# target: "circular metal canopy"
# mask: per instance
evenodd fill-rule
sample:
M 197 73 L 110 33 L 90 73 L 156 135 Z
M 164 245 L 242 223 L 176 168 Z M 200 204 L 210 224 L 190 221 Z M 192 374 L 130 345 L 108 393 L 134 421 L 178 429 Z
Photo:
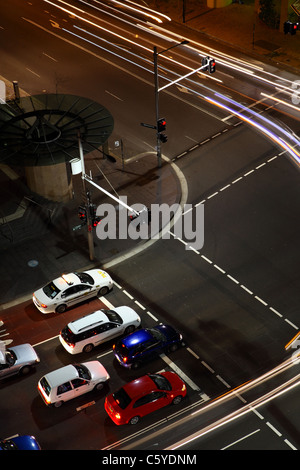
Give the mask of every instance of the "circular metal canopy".
M 45 94 L 33 96 L 23 97 L 18 100 L 14 100 L 0 106 L 0 162 L 14 165 L 27 166 L 40 166 L 51 165 L 72 160 L 79 155 L 78 139 L 80 135 L 83 151 L 87 153 L 104 144 L 113 131 L 114 121 L 108 110 L 99 104 L 89 99 L 72 95 L 54 94 Z

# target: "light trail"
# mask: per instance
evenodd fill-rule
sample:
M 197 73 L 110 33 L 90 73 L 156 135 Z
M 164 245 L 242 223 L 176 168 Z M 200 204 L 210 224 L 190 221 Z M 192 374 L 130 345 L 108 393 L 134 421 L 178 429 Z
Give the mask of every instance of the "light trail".
M 218 98 L 230 102 L 232 106 L 237 106 L 241 110 L 236 110 L 226 104 L 222 103 L 214 98 L 196 92 L 196 89 L 188 89 L 213 105 L 229 112 L 250 125 L 254 127 L 286 151 L 299 168 L 300 166 L 300 155 L 294 147 L 299 145 L 299 139 L 269 119 L 260 115 L 256 112 L 219 93 L 214 94 Z M 83 17 L 83 16 L 73 12 L 72 11 L 49 0 L 44 0 L 45 2 L 54 6 L 84 22 L 93 26 L 128 43 L 136 46 L 147 52 L 153 52 L 150 48 L 115 32 Z M 160 92 L 174 84 L 181 82 L 185 79 L 189 82 L 188 77 L 194 73 L 200 71 L 202 67 L 195 69 L 164 55 L 164 59 L 175 65 L 188 69 L 190 72 L 181 77 L 168 69 L 166 73 L 171 73 L 177 77 L 174 81 L 164 77 L 159 77 L 165 79 L 168 83 L 160 88 Z M 114 55 L 121 59 L 129 62 L 153 74 L 153 71 L 147 70 L 147 67 L 143 67 L 119 54 L 114 53 L 110 50 L 104 48 L 95 43 L 65 29 L 63 30 L 104 50 L 109 53 Z M 239 71 L 251 75 L 251 78 L 261 79 L 270 84 L 274 85 L 274 83 L 263 77 L 259 77 L 252 71 L 239 67 Z M 287 86 L 279 84 L 275 85 L 284 91 L 290 90 Z M 207 89 L 210 93 L 214 93 L 213 90 L 192 81 L 193 85 L 200 86 Z M 275 129 L 279 134 L 283 134 L 283 137 L 276 134 L 266 127 L 266 125 Z M 61 4 L 70 6 L 68 3 L 62 0 L 58 0 Z M 228 62 L 220 61 L 227 67 L 231 66 Z M 192 43 L 202 47 L 200 43 L 192 41 Z M 252 118 L 247 117 L 244 113 L 250 113 Z M 287 139 L 291 141 L 292 145 L 286 140 Z M 173 37 L 179 36 L 173 33 Z M 235 70 L 237 69 L 236 64 L 234 64 Z M 123 52 L 128 52 L 121 48 Z M 264 125 L 259 122 L 263 121 Z
M 205 435 L 218 429 L 242 417 L 256 409 L 265 405 L 271 401 L 289 392 L 296 387 L 300 385 L 300 374 L 297 375 L 273 389 L 239 409 L 234 411 L 201 429 L 189 436 L 165 448 L 164 450 L 177 450 L 192 443 Z M 225 400 L 236 398 L 237 390 L 239 395 L 248 391 L 256 386 L 260 385 L 270 379 L 294 366 L 294 361 L 292 357 L 286 361 L 260 377 L 237 388 L 227 393 L 200 409 L 190 415 L 191 418 L 204 413 L 213 407 L 222 405 Z

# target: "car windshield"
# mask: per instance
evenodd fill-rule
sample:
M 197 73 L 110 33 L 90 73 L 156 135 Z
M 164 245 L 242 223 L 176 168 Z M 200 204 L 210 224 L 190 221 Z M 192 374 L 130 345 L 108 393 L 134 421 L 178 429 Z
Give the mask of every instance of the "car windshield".
M 127 393 L 123 388 L 122 388 L 117 391 L 118 392 L 113 393 L 113 397 L 116 402 L 120 408 L 124 409 L 130 404 L 131 400 L 131 399 Z
M 44 376 L 40 381 L 41 386 L 46 394 L 49 396 L 51 391 L 51 387 L 46 378 Z
M 86 366 L 85 366 L 82 364 L 74 364 L 74 366 L 76 369 L 80 378 L 88 380 L 92 379 L 89 371 Z
M 122 319 L 115 311 L 111 310 L 103 310 L 107 317 L 110 322 L 113 322 L 118 324 L 122 324 L 123 323 Z
M 14 364 L 16 362 L 17 358 L 14 352 L 10 350 L 9 349 L 6 353 L 6 363 L 10 365 L 10 366 Z
M 79 278 L 81 283 L 87 283 L 92 285 L 94 284 L 94 280 L 89 274 L 84 272 L 82 273 L 75 272 L 74 274 L 76 274 L 78 278 Z
M 57 287 L 53 282 L 48 283 L 43 289 L 43 291 L 47 296 L 48 297 L 52 299 L 55 298 L 60 291 Z
M 148 328 L 148 332 L 150 332 L 154 339 L 158 341 L 165 341 L 166 339 L 164 335 L 158 330 L 154 328 L 150 328 L 149 330 Z
M 0 449 L 5 450 L 17 450 L 17 446 L 16 445 L 12 440 L 6 439 L 0 439 Z
M 172 389 L 170 382 L 163 376 L 159 374 L 149 374 L 149 377 L 152 379 L 159 390 L 166 390 L 171 391 Z

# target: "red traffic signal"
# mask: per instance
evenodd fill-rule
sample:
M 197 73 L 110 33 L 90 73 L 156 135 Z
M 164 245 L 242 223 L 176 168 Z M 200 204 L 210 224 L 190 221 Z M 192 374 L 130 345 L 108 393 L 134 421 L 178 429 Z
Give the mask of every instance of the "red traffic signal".
M 216 65 L 215 60 L 211 58 L 210 60 L 209 58 L 209 73 L 214 73 L 216 68 Z
M 299 23 L 293 23 L 289 21 L 286 21 L 284 24 L 284 34 L 286 34 L 290 33 L 291 35 L 295 35 L 299 25 Z
M 158 133 L 163 132 L 165 129 L 166 131 L 166 122 L 165 118 L 162 118 L 157 121 L 157 129 Z
M 78 210 L 78 215 L 80 219 L 81 221 L 82 219 L 82 222 L 86 223 L 87 219 L 87 214 L 86 207 L 82 206 L 80 206 Z

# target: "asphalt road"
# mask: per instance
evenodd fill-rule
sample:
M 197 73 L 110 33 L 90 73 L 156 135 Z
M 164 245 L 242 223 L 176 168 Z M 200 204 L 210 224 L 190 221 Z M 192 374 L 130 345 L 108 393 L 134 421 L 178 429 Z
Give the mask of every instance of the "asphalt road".
M 150 248 L 129 261 L 110 267 L 110 273 L 118 285 L 107 299 L 113 304 L 135 304 L 143 313 L 143 322 L 148 325 L 161 321 L 171 323 L 179 329 L 187 340 L 187 347 L 177 352 L 168 360 L 160 359 L 151 364 L 151 372 L 176 366 L 188 381 L 188 397 L 179 409 L 188 415 L 192 405 L 208 398 L 215 398 L 248 380 L 254 379 L 284 360 L 287 355 L 283 347 L 298 331 L 297 307 L 299 303 L 299 254 L 298 245 L 299 223 L 299 173 L 284 152 L 259 132 L 203 98 L 203 84 L 195 84 L 195 95 L 190 91 L 191 83 L 185 82 L 186 88 L 179 87 L 161 95 L 160 108 L 168 113 L 168 142 L 164 148 L 165 154 L 175 162 L 184 174 L 188 187 L 187 202 L 192 205 L 194 214 L 198 203 L 204 204 L 204 246 L 199 250 L 186 250 L 189 241 L 171 238 L 158 241 Z M 33 94 L 58 91 L 91 97 L 108 108 L 116 120 L 115 134 L 126 135 L 126 145 L 137 153 L 146 147 L 153 149 L 153 137 L 139 122 L 152 122 L 154 113 L 153 78 L 148 71 L 127 63 L 96 47 L 61 30 L 61 23 L 69 28 L 74 19 L 42 1 L 32 4 L 14 1 L 5 8 L 2 32 L 10 48 L 2 47 L 3 75 L 10 80 L 18 79 L 22 88 Z M 59 316 L 42 317 L 29 301 L 3 313 L 3 317 L 8 333 L 18 342 L 28 341 L 35 344 L 42 361 L 30 377 L 6 381 L 2 386 L 1 395 L 5 404 L 1 418 L 6 435 L 25 432 L 35 434 L 44 449 L 95 449 L 104 448 L 131 435 L 132 431 L 125 427 L 116 427 L 105 415 L 103 408 L 104 392 L 90 397 L 97 403 L 78 413 L 75 408 L 86 402 L 86 396 L 57 410 L 47 409 L 36 392 L 37 379 L 45 372 L 68 362 L 70 358 L 62 349 L 55 337 L 67 321 L 99 307 L 98 300 Z M 228 89 L 230 84 L 232 95 L 236 100 L 243 93 L 248 104 L 260 98 L 256 78 L 245 80 L 236 70 L 233 79 L 227 76 L 227 82 L 211 84 L 205 77 L 206 93 Z M 110 391 L 131 379 L 134 374 L 122 370 L 112 361 L 110 344 L 95 353 L 111 374 Z M 292 112 L 282 108 L 267 110 L 265 105 L 255 103 L 261 116 L 279 119 L 297 133 L 299 125 Z M 144 420 L 136 432 L 142 432 L 154 423 L 158 427 L 166 424 L 173 412 L 165 409 Z M 219 436 L 215 434 L 211 441 L 197 444 L 197 448 L 220 448 Z M 254 432 L 251 421 L 232 433 L 238 437 Z M 276 448 L 279 444 L 267 435 L 263 447 Z M 172 75 L 184 69 L 176 63 L 166 74 Z M 151 59 L 151 48 L 145 34 L 142 44 L 147 44 L 146 56 Z M 255 449 L 255 442 L 244 439 L 242 444 Z M 293 431 L 287 438 L 295 447 L 297 443 Z M 195 64 L 196 58 L 188 54 L 186 64 Z M 120 26 L 110 19 L 114 32 Z M 284 433 L 288 432 L 288 425 L 282 419 Z M 186 56 L 182 50 L 176 57 Z M 200 143 L 193 151 L 185 152 Z M 18 16 L 13 12 L 18 5 Z M 269 92 L 270 83 L 263 91 Z M 110 38 L 106 31 L 102 37 Z M 259 437 L 258 430 L 252 437 Z M 234 438 L 221 445 L 233 442 Z

